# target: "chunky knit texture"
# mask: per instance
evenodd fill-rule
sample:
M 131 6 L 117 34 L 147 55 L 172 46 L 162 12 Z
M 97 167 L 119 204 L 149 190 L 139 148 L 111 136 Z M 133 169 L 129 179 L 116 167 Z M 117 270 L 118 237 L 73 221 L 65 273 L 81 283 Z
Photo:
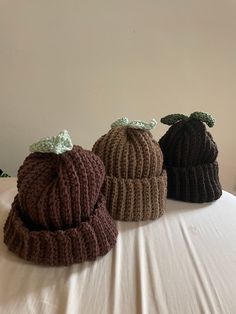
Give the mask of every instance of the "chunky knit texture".
M 168 177 L 168 197 L 188 202 L 194 202 L 199 203 L 212 201 L 218 199 L 222 193 L 218 172 L 218 164 L 216 160 L 218 153 L 217 147 L 211 135 L 206 129 L 205 124 L 199 120 L 190 117 L 190 118 L 173 124 L 159 142 L 164 156 L 164 167 L 166 168 Z
M 104 162 L 106 171 L 106 178 L 102 190 L 105 195 L 108 209 L 113 218 L 118 220 L 135 221 L 154 219 L 160 217 L 163 213 L 165 208 L 167 180 L 165 170 L 163 170 L 163 157 L 158 143 L 153 139 L 152 134 L 148 131 L 132 128 L 127 126 L 123 127 L 112 128 L 108 133 L 100 138 L 94 145 L 93 150 Z
M 9 249 L 23 258 L 37 264 L 56 265 L 68 265 L 94 259 L 98 256 L 105 254 L 116 244 L 117 230 L 114 222 L 107 212 L 104 196 L 99 192 L 104 180 L 105 172 L 103 163 L 96 155 L 75 145 L 72 150 L 59 155 L 52 153 L 33 153 L 28 156 L 19 170 L 17 183 L 18 193 L 12 205 L 11 210 L 4 227 L 4 241 Z

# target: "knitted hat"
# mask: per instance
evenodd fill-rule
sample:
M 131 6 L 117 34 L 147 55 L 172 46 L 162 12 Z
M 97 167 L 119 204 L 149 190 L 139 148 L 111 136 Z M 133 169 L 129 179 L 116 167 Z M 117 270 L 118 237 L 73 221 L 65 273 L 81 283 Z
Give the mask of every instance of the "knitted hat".
M 106 254 L 116 243 L 117 230 L 114 222 L 108 213 L 105 204 L 105 198 L 100 192 L 104 179 L 105 173 L 102 161 L 92 152 L 84 150 L 79 146 L 73 146 L 67 131 L 63 131 L 58 136 L 44 139 L 30 146 L 31 153 L 25 160 L 23 164 L 19 169 L 17 182 L 18 192 L 13 202 L 11 210 L 4 227 L 4 241 L 9 249 L 21 257 L 36 264 L 57 265 L 68 265 L 94 259 L 98 256 Z
M 135 221 L 154 219 L 160 217 L 163 213 L 165 208 L 167 180 L 165 170 L 163 170 L 163 157 L 159 145 L 153 138 L 149 130 L 156 126 L 156 121 L 153 119 L 150 124 L 139 121 L 133 121 L 129 123 L 128 118 L 122 118 L 112 124 L 109 132 L 101 137 L 93 146 L 93 151 L 104 161 L 106 172 L 106 178 L 102 190 L 105 195 L 108 209 L 113 218 L 118 220 Z
M 211 135 L 206 129 L 204 122 L 211 128 L 214 124 L 214 120 L 212 116 L 205 113 L 195 112 L 188 116 L 178 114 L 168 115 L 160 120 L 165 124 L 172 125 L 163 137 L 159 141 L 164 157 L 164 167 L 166 168 L 168 177 L 168 197 L 188 202 L 194 202 L 199 203 L 212 201 L 217 199 L 221 196 L 222 192 L 218 174 L 218 164 L 216 160 L 218 153 L 217 147 Z

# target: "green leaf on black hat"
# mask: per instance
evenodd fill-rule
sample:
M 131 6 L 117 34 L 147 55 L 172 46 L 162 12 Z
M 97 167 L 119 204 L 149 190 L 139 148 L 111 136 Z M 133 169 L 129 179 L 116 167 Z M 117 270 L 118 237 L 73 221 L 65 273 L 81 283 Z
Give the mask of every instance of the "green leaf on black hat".
M 209 127 L 213 127 L 215 123 L 215 120 L 212 115 L 209 114 L 204 112 L 193 112 L 190 116 L 190 118 L 196 119 L 206 123 Z
M 164 124 L 168 125 L 172 125 L 180 121 L 184 121 L 188 119 L 188 116 L 187 116 L 183 114 L 172 114 L 168 115 L 162 118 L 161 119 L 160 121 Z

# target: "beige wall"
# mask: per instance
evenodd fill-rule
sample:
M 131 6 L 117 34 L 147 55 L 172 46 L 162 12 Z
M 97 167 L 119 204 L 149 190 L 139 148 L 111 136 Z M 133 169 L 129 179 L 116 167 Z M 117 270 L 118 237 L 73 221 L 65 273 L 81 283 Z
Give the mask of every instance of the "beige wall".
M 235 143 L 236 119 L 236 2 L 232 0 L 180 0 L 176 1 L 156 0 L 131 1 L 131 0 L 108 1 L 70 0 L 63 1 L 57 0 L 0 0 L 0 90 L 1 124 L 0 143 L 1 147 L 0 166 L 13 175 L 26 156 L 29 144 L 43 136 L 52 135 L 65 128 L 69 130 L 74 142 L 89 149 L 99 136 L 108 130 L 111 122 L 122 116 L 127 116 L 132 119 L 143 119 L 148 120 L 154 117 L 159 120 L 163 115 L 179 112 L 188 114 L 197 110 L 207 111 L 215 116 L 217 122 L 212 132 L 219 149 L 220 174 L 224 189 L 233 190 L 236 184 L 236 147 Z M 157 139 L 164 133 L 167 127 L 159 125 L 153 133 Z

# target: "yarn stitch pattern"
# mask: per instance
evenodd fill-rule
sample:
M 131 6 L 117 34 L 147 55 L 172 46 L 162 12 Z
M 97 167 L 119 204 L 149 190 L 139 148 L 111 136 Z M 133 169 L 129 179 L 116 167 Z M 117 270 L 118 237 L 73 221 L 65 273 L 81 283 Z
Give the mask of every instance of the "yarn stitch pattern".
M 4 227 L 4 242 L 12 252 L 25 259 L 34 263 L 55 266 L 73 264 L 95 259 L 99 256 L 104 255 L 115 245 L 118 232 L 115 223 L 107 211 L 105 199 L 100 190 L 104 180 L 105 172 L 101 159 L 91 152 L 83 149 L 79 146 L 74 146 L 71 150 L 60 154 L 35 152 L 30 154 L 19 169 L 17 183 L 18 193 L 15 198 L 9 215 Z
M 155 126 L 155 120 L 148 125 L 139 121 L 139 126 L 141 125 L 143 129 L 137 128 L 137 123 L 125 121 L 124 118 L 112 124 L 111 130 L 100 138 L 93 146 L 93 151 L 101 158 L 104 163 L 106 171 L 106 176 L 102 190 L 106 198 L 108 210 L 114 219 L 128 221 L 139 221 L 159 218 L 163 215 L 165 208 L 167 188 L 167 181 L 166 172 L 163 168 L 163 156 L 159 145 L 154 139 L 149 129 Z

